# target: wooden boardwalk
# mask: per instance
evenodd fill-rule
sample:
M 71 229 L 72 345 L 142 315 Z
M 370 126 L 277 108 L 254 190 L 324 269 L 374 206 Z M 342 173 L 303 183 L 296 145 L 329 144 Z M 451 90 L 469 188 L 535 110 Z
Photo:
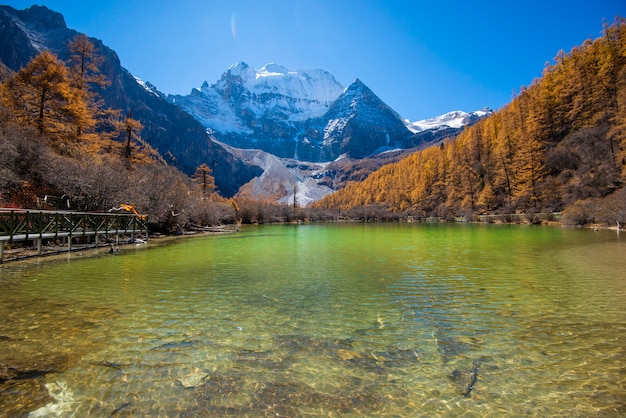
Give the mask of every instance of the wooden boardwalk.
M 4 254 L 7 243 L 32 242 L 37 249 L 37 255 L 42 255 L 42 248 L 45 240 L 64 243 L 67 252 L 72 250 L 72 242 L 81 240 L 86 242 L 89 246 L 96 247 L 115 237 L 115 241 L 118 246 L 120 236 L 129 236 L 132 241 L 139 235 L 148 236 L 148 230 L 147 217 L 128 213 L 98 213 L 0 208 L 0 263 L 4 262 Z

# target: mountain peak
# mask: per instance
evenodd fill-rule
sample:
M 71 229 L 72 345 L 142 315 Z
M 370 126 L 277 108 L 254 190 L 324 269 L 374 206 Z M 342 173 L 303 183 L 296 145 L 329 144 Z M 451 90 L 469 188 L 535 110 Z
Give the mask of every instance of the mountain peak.
M 226 132 L 249 136 L 248 147 L 261 147 L 260 142 L 268 142 L 268 149 L 276 148 L 271 142 L 286 141 L 294 148 L 296 131 L 302 131 L 304 121 L 323 115 L 345 89 L 331 74 L 322 69 L 304 70 L 293 69 L 274 63 L 268 63 L 258 70 L 242 61 L 232 65 L 215 84 L 204 83 L 200 89 L 194 89 L 190 97 L 172 96 L 171 100 L 198 119 L 207 128 L 217 133 Z M 223 141 L 228 142 L 228 138 L 220 137 Z
M 368 87 L 358 77 L 330 107 L 325 117 L 328 122 L 323 129 L 323 144 L 331 149 L 329 156 L 335 158 L 340 155 L 345 154 L 353 158 L 362 158 L 386 150 L 403 147 L 403 143 L 411 135 L 400 116 L 386 104 Z
M 390 112 L 395 114 L 395 112 L 387 105 L 364 83 L 358 78 L 349 85 L 331 107 L 331 111 L 335 111 L 340 108 L 342 113 L 350 108 L 349 112 L 356 112 L 359 108 L 358 112 L 373 110 L 377 111 L 381 109 L 385 109 Z
M 480 111 L 466 112 L 458 110 L 452 111 L 442 115 L 414 122 L 406 121 L 407 126 L 411 131 L 415 133 L 430 129 L 451 128 L 458 128 L 475 123 L 478 120 L 494 112 L 488 108 L 484 108 Z
M 255 77 L 256 70 L 244 62 L 242 61 L 235 64 L 231 65 L 227 71 L 223 74 L 222 79 L 230 79 L 244 83 L 251 79 L 254 79 Z
M 358 78 L 356 78 L 354 82 L 352 82 L 348 88 L 349 89 L 358 89 L 367 88 L 367 86 Z
M 235 73 L 250 68 L 248 64 L 243 61 L 240 61 L 230 66 L 227 71 Z
M 264 65 L 261 69 L 257 71 L 257 77 L 262 76 L 281 75 L 285 75 L 291 72 L 296 74 L 297 70 L 290 70 L 284 66 L 272 63 L 267 63 L 269 64 Z
M 65 20 L 62 14 L 51 10 L 44 6 L 34 5 L 26 9 L 17 11 L 18 10 L 13 9 L 18 17 L 23 20 L 34 23 L 39 29 L 49 30 L 58 29 L 63 29 L 67 28 Z M 2 6 L 6 8 L 10 6 Z

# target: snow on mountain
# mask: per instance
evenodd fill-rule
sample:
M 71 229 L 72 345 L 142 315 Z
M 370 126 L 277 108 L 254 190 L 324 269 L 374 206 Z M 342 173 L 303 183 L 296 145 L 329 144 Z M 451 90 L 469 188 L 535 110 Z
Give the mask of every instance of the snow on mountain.
M 234 78 L 239 78 L 241 82 L 247 82 L 251 79 L 256 78 L 257 71 L 244 62 L 240 62 L 234 64 L 230 66 L 226 73 L 222 74 L 222 80 L 227 76 Z
M 203 125 L 210 132 L 217 132 L 241 134 L 252 134 L 253 130 L 245 124 L 237 114 L 237 111 L 231 107 L 226 99 L 216 90 L 206 82 L 199 88 L 194 88 L 189 96 L 169 96 L 168 100 L 184 109 Z
M 319 143 L 321 157 L 308 159 L 312 161 L 333 160 L 343 153 L 355 158 L 363 158 L 374 153 L 378 149 L 384 149 L 400 147 L 411 135 L 402 118 L 359 79 L 356 79 L 332 104 L 322 120 L 323 126 L 319 129 L 314 129 L 312 133 L 322 133 Z M 314 142 L 311 134 L 311 138 L 305 137 L 309 144 Z M 304 143 L 299 151 L 304 154 Z
M 247 76 L 244 85 L 252 95 L 249 101 L 249 109 L 253 110 L 255 114 L 260 115 L 272 109 L 284 109 L 289 111 L 288 115 L 289 119 L 298 121 L 320 116 L 325 112 L 333 101 L 345 90 L 330 73 L 320 69 L 306 70 L 293 70 L 276 64 L 270 63 L 257 70 L 248 67 Z M 225 83 L 224 77 L 216 86 L 219 90 Z M 254 71 L 254 77 L 249 76 Z M 239 67 L 246 65 L 242 62 Z
M 154 85 L 139 78 L 140 77 L 133 76 L 136 82 L 149 93 L 161 98 L 165 98 L 165 97 Z
M 431 129 L 438 129 L 444 127 L 459 128 L 472 123 L 485 116 L 493 112 L 489 109 L 484 109 L 480 111 L 468 112 L 456 110 L 458 111 L 452 111 L 442 115 L 431 118 L 413 122 L 405 119 L 406 126 L 414 133 L 420 132 Z
M 485 115 L 486 111 L 468 113 L 460 111 L 451 112 L 438 117 L 416 122 L 407 121 L 385 103 L 358 78 L 345 89 L 329 72 L 320 69 L 306 70 L 293 69 L 270 62 L 257 70 L 242 61 L 233 65 L 213 84 L 205 82 L 186 96 L 169 96 L 168 100 L 179 106 L 202 124 L 216 142 L 247 164 L 258 168 L 261 174 L 242 186 L 239 193 L 260 198 L 270 198 L 292 205 L 294 198 L 301 207 L 318 200 L 341 185 L 341 178 L 348 176 L 342 170 L 354 170 L 350 162 L 385 154 L 385 160 L 389 160 L 388 153 L 415 148 L 457 134 L 463 126 L 474 122 Z M 345 164 L 336 162 L 343 154 L 348 158 Z M 328 164 L 334 165 L 332 171 L 327 168 Z
M 304 70 L 291 69 L 275 64 L 270 63 L 257 70 L 243 62 L 231 66 L 216 83 L 210 85 L 206 82 L 199 88 L 194 89 L 189 96 L 170 96 L 169 99 L 191 114 L 207 128 L 218 132 L 251 133 L 262 117 L 276 117 L 286 122 L 298 122 L 323 115 L 331 104 L 344 90 L 343 86 L 328 72 L 320 69 Z

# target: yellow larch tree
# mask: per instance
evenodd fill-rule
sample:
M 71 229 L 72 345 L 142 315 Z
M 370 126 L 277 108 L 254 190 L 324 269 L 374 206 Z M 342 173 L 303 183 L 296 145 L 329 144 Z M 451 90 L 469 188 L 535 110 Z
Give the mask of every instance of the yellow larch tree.
M 101 88 L 110 84 L 106 78 L 101 72 L 100 68 L 104 60 L 102 56 L 97 54 L 94 45 L 85 34 L 77 34 L 68 44 L 68 53 L 69 57 L 67 62 L 68 72 L 70 83 L 74 90 L 74 94 L 86 105 L 83 110 L 77 122 L 76 131 L 76 136 L 82 139 L 86 136 L 89 139 L 97 140 L 95 134 L 98 121 L 106 118 L 106 113 L 103 109 L 103 105 L 102 101 L 94 91 L 94 88 Z
M 68 142 L 75 137 L 76 128 L 85 110 L 86 104 L 75 93 L 70 84 L 66 66 L 58 59 L 56 55 L 48 51 L 43 51 L 35 57 L 24 67 L 6 82 L 5 94 L 3 98 L 5 104 L 12 112 L 18 123 L 36 128 L 40 133 L 53 141 L 53 145 L 58 149 L 67 149 Z

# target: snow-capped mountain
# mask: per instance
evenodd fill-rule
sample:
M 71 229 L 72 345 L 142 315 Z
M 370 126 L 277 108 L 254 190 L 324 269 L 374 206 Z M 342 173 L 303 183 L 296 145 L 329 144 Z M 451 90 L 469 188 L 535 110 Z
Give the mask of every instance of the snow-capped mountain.
M 388 147 L 408 147 L 407 140 L 413 135 L 400 116 L 382 101 L 362 82 L 358 79 L 345 89 L 331 74 L 323 70 L 294 70 L 275 64 L 268 64 L 257 70 L 241 62 L 230 67 L 215 84 L 205 82 L 186 96 L 169 96 L 168 99 L 196 118 L 217 140 L 234 147 L 246 149 L 260 149 L 282 158 L 291 158 L 309 161 L 331 161 L 344 153 L 356 158 L 361 158 Z
M 232 103 L 240 103 L 240 107 L 246 107 L 257 115 L 279 115 L 284 114 L 288 120 L 299 121 L 321 116 L 342 92 L 344 89 L 329 72 L 320 69 L 304 70 L 294 70 L 275 64 L 267 64 L 257 71 L 243 62 L 232 66 L 215 86 L 215 90 Z M 237 97 L 230 96 L 228 89 L 232 86 L 233 82 L 240 82 L 250 94 L 241 94 Z
M 299 158 L 309 161 L 332 161 L 344 154 L 348 155 L 353 158 L 362 158 L 392 148 L 405 148 L 405 142 L 411 137 L 411 133 L 400 116 L 379 98 L 361 81 L 357 78 L 336 100 L 322 117 L 311 122 L 306 132 L 298 138 L 297 154 Z
M 304 206 L 341 186 L 353 170 L 363 175 L 395 157 L 383 153 L 391 150 L 398 159 L 402 151 L 430 145 L 459 133 L 463 127 L 486 115 L 486 111 L 468 113 L 460 111 L 451 112 L 441 116 L 416 122 L 407 121 L 385 103 L 358 78 L 345 89 L 329 72 L 320 69 L 308 70 L 291 69 L 275 64 L 267 64 L 258 70 L 242 62 L 233 65 L 213 84 L 205 82 L 186 96 L 168 96 L 168 100 L 177 105 L 198 120 L 219 143 L 232 154 L 263 172 L 241 188 L 247 194 L 259 197 L 272 197 L 289 204 L 295 197 L 299 204 Z M 368 158 L 379 159 L 375 162 L 365 163 L 357 171 L 358 161 Z M 157 94 L 150 84 L 138 81 L 149 92 Z
M 196 118 L 211 133 L 225 143 L 241 148 L 259 148 L 282 157 L 293 156 L 295 152 L 295 138 L 304 128 L 304 122 L 322 116 L 345 88 L 328 72 L 320 69 L 306 70 L 296 70 L 273 64 L 268 64 L 257 70 L 241 62 L 230 67 L 216 83 L 210 85 L 205 81 L 200 88 L 193 89 L 189 96 L 169 96 L 169 100 L 176 104 Z
M 439 129 L 443 127 L 456 128 L 461 128 L 465 126 L 470 125 L 493 112 L 489 109 L 486 108 L 482 110 L 472 112 L 456 111 L 452 111 L 442 115 L 414 122 L 407 120 L 405 120 L 407 127 L 414 133 L 420 132 L 431 129 Z

